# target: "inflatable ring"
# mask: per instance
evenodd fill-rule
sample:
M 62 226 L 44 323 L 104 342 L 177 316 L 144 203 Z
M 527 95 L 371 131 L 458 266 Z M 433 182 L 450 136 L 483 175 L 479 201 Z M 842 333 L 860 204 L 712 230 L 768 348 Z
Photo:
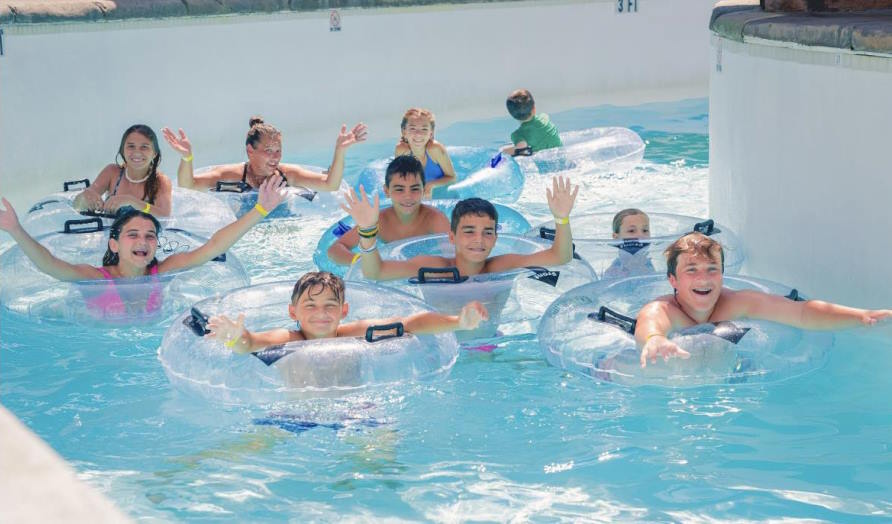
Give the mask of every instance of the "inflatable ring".
M 586 172 L 597 171 L 626 171 L 636 166 L 644 157 L 645 145 L 639 135 L 630 129 L 619 127 L 597 127 L 584 130 L 560 133 L 563 146 L 531 153 L 531 157 L 519 155 L 515 157 L 522 171 L 529 176 L 548 174 L 571 170 Z
M 348 190 L 349 186 L 343 180 L 338 190 L 333 192 L 319 192 L 306 188 L 288 186 L 285 200 L 274 210 L 270 210 L 268 218 L 290 218 L 311 215 L 319 215 L 333 213 L 339 210 L 338 193 Z M 240 180 L 235 181 L 218 181 L 213 188 L 209 189 L 209 193 L 221 201 L 233 212 L 236 217 L 240 217 L 251 210 L 256 205 L 258 191 Z M 217 166 L 206 166 L 196 170 L 194 174 L 200 174 Z M 323 172 L 324 168 L 313 166 L 302 166 L 312 171 Z
M 320 239 L 313 257 L 314 262 L 321 271 L 328 271 L 343 277 L 349 266 L 342 266 L 334 263 L 327 255 L 328 248 L 342 235 L 351 229 L 355 224 L 351 216 L 346 216 L 339 220 L 325 231 Z M 498 233 L 523 234 L 530 229 L 529 223 L 520 213 L 509 207 L 499 204 L 493 204 L 498 214 L 498 222 L 497 229 Z M 448 220 L 458 200 L 435 199 L 424 203 L 436 208 L 445 214 Z M 358 253 L 358 248 L 353 250 Z
M 227 205 L 203 192 L 176 187 L 172 189 L 171 215 L 166 217 L 156 216 L 164 229 L 179 229 L 186 230 L 201 237 L 210 237 L 218 230 L 235 221 L 236 217 Z M 49 233 L 62 231 L 65 221 L 97 217 L 102 219 L 104 227 L 110 226 L 115 217 L 114 213 L 91 212 L 74 210 L 73 203 L 79 192 L 72 189 L 80 184 L 89 187 L 90 183 L 88 179 L 64 182 L 62 192 L 51 194 L 34 204 L 22 218 L 21 222 L 23 227 L 31 236 L 36 237 Z
M 649 213 L 651 237 L 646 239 L 617 240 L 612 238 L 613 213 L 595 213 L 571 217 L 571 222 L 576 253 L 590 263 L 601 280 L 666 273 L 666 263 L 663 251 L 682 235 L 696 231 L 711 237 L 724 247 L 724 273 L 737 274 L 745 260 L 745 254 L 738 236 L 728 228 L 709 219 L 701 219 L 680 215 L 660 213 Z M 547 222 L 529 230 L 525 236 L 550 240 L 554 238 L 554 222 Z
M 38 270 L 17 245 L 0 255 L 0 274 L 4 283 L 0 292 L 0 302 L 7 311 L 40 320 L 55 320 L 104 325 L 163 323 L 179 314 L 195 302 L 216 293 L 247 285 L 250 281 L 242 265 L 232 253 L 224 253 L 212 261 L 191 269 L 129 279 L 102 279 L 71 282 L 60 282 Z M 66 222 L 62 233 L 50 233 L 36 239 L 55 256 L 72 263 L 87 263 L 99 265 L 107 248 L 108 236 L 100 218 Z M 172 253 L 193 250 L 207 240 L 177 229 L 161 229 L 156 256 L 161 261 Z
M 671 334 L 669 338 L 692 355 L 689 359 L 673 358 L 666 362 L 660 359 L 642 369 L 640 365 L 640 352 L 630 331 L 634 330 L 634 317 L 639 309 L 656 298 L 673 292 L 665 276 L 647 276 L 600 282 L 575 289 L 561 297 L 550 306 L 540 322 L 538 331 L 540 348 L 550 364 L 602 381 L 631 386 L 655 385 L 673 387 L 738 384 L 764 384 L 801 376 L 826 364 L 833 338 L 832 333 L 804 330 L 771 322 L 744 319 L 699 325 Z M 795 289 L 766 281 L 737 276 L 724 276 L 724 286 L 731 289 L 752 289 L 802 300 Z
M 293 342 L 248 355 L 236 354 L 216 340 L 196 337 L 202 331 L 206 316 L 222 314 L 235 318 L 241 313 L 245 313 L 248 330 L 263 330 L 295 325 L 287 314 L 294 282 L 275 282 L 241 289 L 195 304 L 194 311 L 184 312 L 165 334 L 159 350 L 159 358 L 171 382 L 181 390 L 200 394 L 210 400 L 238 404 L 264 403 L 304 396 L 335 395 L 365 387 L 435 378 L 447 374 L 457 359 L 458 347 L 453 334 L 386 336 L 402 327 L 386 326 L 370 330 L 364 339 L 349 337 Z M 373 285 L 351 282 L 346 287 L 346 301 L 351 307 L 346 320 L 402 316 L 429 309 L 426 305 L 412 297 Z M 382 294 L 391 298 L 382 301 Z
M 496 200 L 501 203 L 512 203 L 517 201 L 521 194 L 524 183 L 524 176 L 516 161 L 511 157 L 492 150 L 478 147 L 450 146 L 446 148 L 455 169 L 457 181 L 449 186 L 435 188 L 432 195 L 434 199 L 462 199 L 472 197 L 477 197 Z M 394 159 L 393 157 L 372 162 L 360 172 L 356 188 L 362 185 L 369 193 L 384 186 L 386 167 Z
M 487 307 L 490 319 L 473 331 L 457 332 L 459 341 L 490 339 L 496 336 L 533 333 L 538 320 L 549 304 L 563 293 L 597 278 L 593 270 L 585 261 L 573 258 L 569 263 L 554 267 L 530 267 L 501 272 L 462 277 L 455 268 L 422 268 L 416 278 L 379 283 L 420 297 L 436 310 L 450 314 L 457 314 L 463 305 L 477 299 Z M 382 259 L 405 260 L 421 254 L 449 257 L 454 257 L 454 246 L 444 234 L 412 238 L 380 247 Z M 547 243 L 515 235 L 505 234 L 499 236 L 490 256 L 511 253 L 530 254 L 549 247 Z M 359 264 L 353 264 L 346 279 L 363 279 Z

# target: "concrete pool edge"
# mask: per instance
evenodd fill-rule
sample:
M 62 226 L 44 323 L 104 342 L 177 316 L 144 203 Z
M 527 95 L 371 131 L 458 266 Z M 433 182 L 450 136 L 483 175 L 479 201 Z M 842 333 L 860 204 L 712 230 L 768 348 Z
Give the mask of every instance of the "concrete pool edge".
M 11 522 L 133 522 L 104 495 L 78 478 L 73 468 L 44 442 L 4 407 L 0 404 L 0 432 L 5 438 L 0 450 L 0 460 L 4 473 L 0 482 L 0 521 Z

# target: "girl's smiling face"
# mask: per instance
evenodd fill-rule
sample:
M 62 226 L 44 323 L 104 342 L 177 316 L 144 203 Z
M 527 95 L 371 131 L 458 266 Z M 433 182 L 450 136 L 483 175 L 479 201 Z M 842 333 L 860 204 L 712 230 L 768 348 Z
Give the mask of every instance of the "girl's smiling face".
M 627 215 L 622 220 L 619 233 L 613 233 L 613 239 L 635 239 L 650 238 L 649 216 L 642 214 Z

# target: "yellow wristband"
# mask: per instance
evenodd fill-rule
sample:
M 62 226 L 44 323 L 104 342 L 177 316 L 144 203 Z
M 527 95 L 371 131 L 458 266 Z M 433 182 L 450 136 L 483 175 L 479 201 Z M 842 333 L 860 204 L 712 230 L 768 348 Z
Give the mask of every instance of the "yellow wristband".
M 351 261 L 351 265 L 355 264 L 361 257 L 361 253 L 356 253 L 353 257 Z
M 567 217 L 562 218 L 556 217 L 554 217 L 554 223 L 560 225 L 564 225 L 569 224 L 569 218 Z
M 234 347 L 241 337 L 237 336 L 233 338 L 225 342 L 224 341 L 224 346 L 228 348 L 230 348 Z
M 191 154 L 187 157 L 184 157 L 181 159 L 185 162 L 191 162 L 194 158 L 194 154 L 189 153 Z
M 665 335 L 662 333 L 657 333 L 659 332 L 655 333 L 652 333 L 647 336 L 645 340 L 645 344 L 646 343 L 652 338 L 656 336 L 661 336 L 665 338 Z
M 263 217 L 266 217 L 269 213 L 260 203 L 256 203 L 254 207 Z
M 142 210 L 143 213 L 149 213 L 151 209 L 151 205 L 150 203 L 146 203 L 145 207 Z

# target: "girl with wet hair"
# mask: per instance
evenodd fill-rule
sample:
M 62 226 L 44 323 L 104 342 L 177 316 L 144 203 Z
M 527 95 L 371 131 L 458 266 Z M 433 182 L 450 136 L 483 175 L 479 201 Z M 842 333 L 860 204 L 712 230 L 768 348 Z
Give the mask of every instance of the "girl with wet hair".
M 169 216 L 171 212 L 171 197 L 172 185 L 170 179 L 159 170 L 161 155 L 159 144 L 156 134 L 148 125 L 136 124 L 126 130 L 121 139 L 115 162 L 106 166 L 89 186 L 74 199 L 75 209 L 112 213 L 116 212 L 119 208 L 126 206 L 159 216 Z M 180 129 L 184 141 L 188 144 L 185 134 Z M 191 145 L 187 154 L 191 162 Z
M 195 189 L 213 189 L 218 181 L 233 182 L 240 181 L 255 189 L 259 187 L 263 181 L 274 175 L 284 181 L 290 186 L 306 188 L 317 191 L 333 192 L 339 189 L 343 176 L 345 154 L 347 149 L 354 144 L 366 140 L 368 128 L 362 123 L 357 124 L 349 132 L 346 125 L 342 125 L 336 142 L 333 160 L 327 172 L 318 173 L 295 164 L 282 164 L 282 134 L 278 129 L 267 123 L 258 115 L 250 119 L 245 148 L 248 160 L 243 163 L 216 166 L 195 176 L 190 164 L 188 169 L 178 171 L 178 183 L 180 187 Z M 162 131 L 173 148 L 179 151 L 192 147 L 165 127 Z
M 194 267 L 209 261 L 225 252 L 251 228 L 282 202 L 285 192 L 281 180 L 269 179 L 261 185 L 257 203 L 253 209 L 234 222 L 216 232 L 205 244 L 191 251 L 172 254 L 160 262 L 155 258 L 160 230 L 159 221 L 150 214 L 134 209 L 124 209 L 111 226 L 107 249 L 101 268 L 86 264 L 75 264 L 59 259 L 27 233 L 22 227 L 14 209 L 6 199 L 2 198 L 4 209 L 0 209 L 0 229 L 9 233 L 25 254 L 39 270 L 59 280 L 69 281 L 126 278 L 139 277 Z

